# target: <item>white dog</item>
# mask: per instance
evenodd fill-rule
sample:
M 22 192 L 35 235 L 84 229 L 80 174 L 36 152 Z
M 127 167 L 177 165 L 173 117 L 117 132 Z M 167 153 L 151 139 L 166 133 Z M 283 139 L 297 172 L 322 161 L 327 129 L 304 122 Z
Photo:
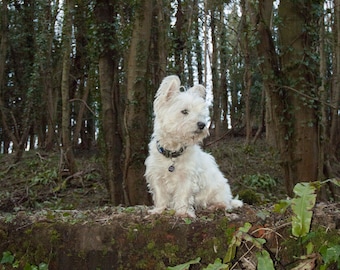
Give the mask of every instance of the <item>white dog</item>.
M 176 210 L 176 215 L 195 217 L 195 208 L 217 208 L 230 209 L 242 206 L 242 201 L 233 198 L 227 179 L 223 176 L 214 159 L 210 154 L 203 152 L 199 145 L 205 137 L 209 135 L 208 127 L 209 115 L 208 105 L 205 99 L 206 95 L 205 88 L 201 85 L 196 85 L 186 91 L 181 91 L 180 81 L 177 76 L 168 76 L 162 82 L 156 94 L 154 105 L 154 130 L 149 147 L 149 155 L 145 162 L 146 168 L 145 177 L 155 205 L 154 209 L 150 210 L 150 214 L 161 214 L 167 207 Z

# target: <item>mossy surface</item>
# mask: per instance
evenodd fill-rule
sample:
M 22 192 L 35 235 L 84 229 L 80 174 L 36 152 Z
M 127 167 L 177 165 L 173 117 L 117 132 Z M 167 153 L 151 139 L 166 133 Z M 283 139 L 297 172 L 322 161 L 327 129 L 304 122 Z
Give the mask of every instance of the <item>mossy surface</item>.
M 71 269 L 164 269 L 171 266 L 182 264 L 200 257 L 199 264 L 192 265 L 190 269 L 203 269 L 216 260 L 224 258 L 230 243 L 239 227 L 250 221 L 253 227 L 250 231 L 253 237 L 265 237 L 267 247 L 275 254 L 279 254 L 282 266 L 291 263 L 294 256 L 305 254 L 306 243 L 311 242 L 317 252 L 324 245 L 332 246 L 339 245 L 339 236 L 337 210 L 338 206 L 320 211 L 315 211 L 318 223 L 313 224 L 312 233 L 305 238 L 298 240 L 291 238 L 289 215 L 271 214 L 264 219 L 258 213 L 265 210 L 270 212 L 270 206 L 263 206 L 259 207 L 246 205 L 242 208 L 228 213 L 221 212 L 199 211 L 196 219 L 179 218 L 169 213 L 153 216 L 148 216 L 146 207 L 136 207 L 136 211 L 124 211 L 120 208 L 112 208 L 98 209 L 95 215 L 93 211 L 85 211 L 81 213 L 57 211 L 53 215 L 53 219 L 40 213 L 25 214 L 21 213 L 13 216 L 10 221 L 0 216 L 0 255 L 7 251 L 14 255 L 21 270 L 26 264 L 33 265 L 38 265 L 43 262 L 47 264 L 49 270 L 60 269 L 64 270 Z M 238 249 L 235 260 L 239 260 L 245 252 L 249 252 L 243 244 L 244 250 Z M 10 264 L 0 264 L 8 269 L 12 269 Z M 327 216 L 327 224 L 321 223 L 326 219 L 318 214 Z
M 83 219 L 78 223 L 61 221 L 56 214 L 53 220 L 37 220 L 31 224 L 29 217 L 23 216 L 14 218 L 12 224 L 3 223 L 1 233 L 2 243 L 0 252 L 9 251 L 16 256 L 22 267 L 26 264 L 37 265 L 42 262 L 48 263 L 50 269 L 86 269 L 112 269 L 165 269 L 169 266 L 174 266 L 193 259 L 198 256 L 202 257 L 201 266 L 205 265 L 219 257 L 223 256 L 231 233 L 238 224 L 238 220 L 229 221 L 227 217 L 220 212 L 207 218 L 206 214 L 195 220 L 184 219 L 168 214 L 156 216 L 138 218 L 132 213 L 120 213 L 115 217 L 102 223 Z

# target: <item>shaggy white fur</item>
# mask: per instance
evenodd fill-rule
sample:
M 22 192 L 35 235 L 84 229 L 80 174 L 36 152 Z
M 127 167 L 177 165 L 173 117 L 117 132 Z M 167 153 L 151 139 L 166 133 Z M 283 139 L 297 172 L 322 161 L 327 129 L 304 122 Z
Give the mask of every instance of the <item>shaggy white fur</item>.
M 186 91 L 181 91 L 180 81 L 177 76 L 172 75 L 164 78 L 156 94 L 154 105 L 154 130 L 149 147 L 149 155 L 145 162 L 146 168 L 145 177 L 155 205 L 150 214 L 161 214 L 167 207 L 176 210 L 176 215 L 195 217 L 195 208 L 217 208 L 230 209 L 243 206 L 242 200 L 233 199 L 228 181 L 220 171 L 213 156 L 203 151 L 199 145 L 205 137 L 209 136 L 209 109 L 205 99 L 206 95 L 205 88 L 201 85 L 196 85 Z

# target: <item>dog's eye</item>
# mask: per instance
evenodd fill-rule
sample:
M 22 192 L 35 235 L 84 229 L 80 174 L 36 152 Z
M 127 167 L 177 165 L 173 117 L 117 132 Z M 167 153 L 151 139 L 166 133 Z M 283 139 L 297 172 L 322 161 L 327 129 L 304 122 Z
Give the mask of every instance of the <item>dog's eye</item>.
M 185 109 L 180 112 L 184 115 L 188 115 L 189 111 L 186 109 Z

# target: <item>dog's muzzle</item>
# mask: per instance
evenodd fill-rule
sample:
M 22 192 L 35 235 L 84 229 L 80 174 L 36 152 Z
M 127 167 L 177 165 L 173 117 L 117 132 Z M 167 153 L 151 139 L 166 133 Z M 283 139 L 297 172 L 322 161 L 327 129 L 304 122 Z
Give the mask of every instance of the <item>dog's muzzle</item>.
M 206 124 L 202 122 L 197 122 L 197 125 L 199 130 L 203 130 L 205 128 Z

